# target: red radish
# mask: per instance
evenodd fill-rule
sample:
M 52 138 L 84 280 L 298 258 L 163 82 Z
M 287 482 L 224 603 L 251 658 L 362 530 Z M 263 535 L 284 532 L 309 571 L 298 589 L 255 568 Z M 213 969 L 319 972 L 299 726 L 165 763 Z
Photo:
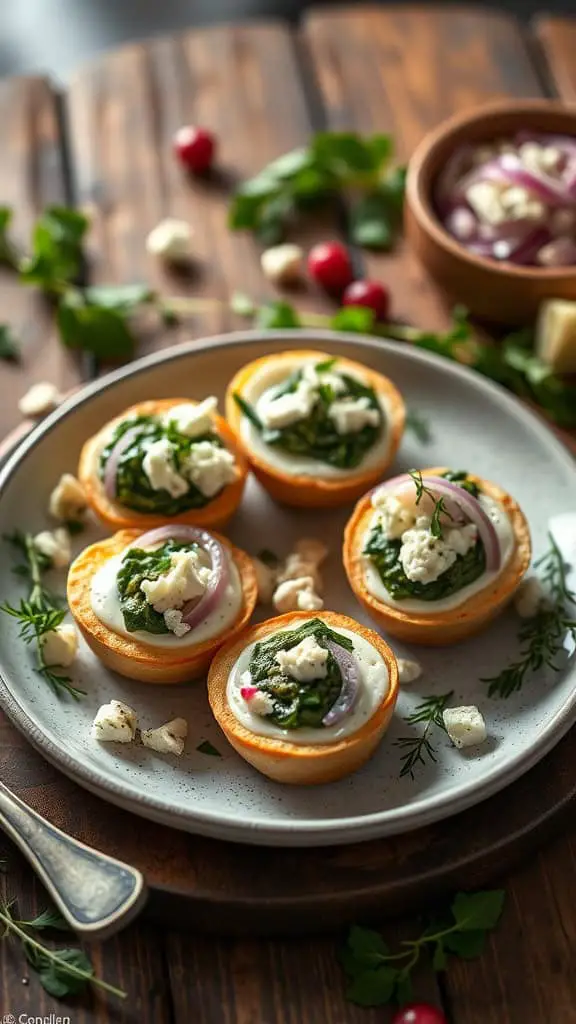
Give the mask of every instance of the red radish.
M 316 281 L 327 291 L 340 294 L 353 279 L 353 272 L 349 254 L 347 248 L 340 242 L 324 242 L 316 245 L 309 251 L 307 263 L 310 275 Z
M 368 280 L 357 280 L 347 286 L 343 295 L 342 302 L 343 306 L 360 306 L 372 309 L 378 320 L 385 320 L 388 314 L 390 302 L 390 295 L 388 289 L 380 282 Z
M 411 1004 L 406 1006 L 397 1013 L 392 1020 L 392 1024 L 448 1024 L 446 1017 L 442 1012 L 429 1004 L 422 1004 Z
M 206 129 L 190 125 L 181 127 L 175 134 L 173 138 L 173 146 L 176 157 L 185 168 L 196 173 L 201 173 L 207 171 L 213 162 L 216 146 L 215 136 Z
M 248 702 L 255 696 L 259 689 L 255 686 L 244 686 L 240 688 L 240 693 L 243 699 Z

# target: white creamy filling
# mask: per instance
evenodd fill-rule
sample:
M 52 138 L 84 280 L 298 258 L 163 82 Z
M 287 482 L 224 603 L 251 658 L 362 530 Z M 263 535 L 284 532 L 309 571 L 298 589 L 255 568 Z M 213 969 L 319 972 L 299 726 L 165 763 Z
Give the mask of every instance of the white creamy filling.
M 475 581 L 449 597 L 434 601 L 410 600 L 396 601 L 386 588 L 376 568 L 368 557 L 364 557 L 364 579 L 368 590 L 378 601 L 408 612 L 434 614 L 439 611 L 448 611 L 457 608 L 475 594 L 487 587 L 497 579 L 513 553 L 515 545 L 515 538 L 511 521 L 500 503 L 485 495 L 480 495 L 479 500 L 490 519 L 497 535 L 501 554 L 501 568 L 495 572 L 485 572 Z M 361 550 L 364 549 L 371 531 L 378 524 L 379 514 L 376 509 L 367 531 L 361 539 Z
M 247 672 L 255 644 L 250 645 L 244 649 L 230 672 L 227 687 L 227 699 L 230 709 L 241 724 L 253 733 L 296 744 L 328 744 L 335 743 L 356 732 L 371 718 L 387 694 L 389 685 L 389 678 L 386 663 L 377 650 L 364 638 L 349 629 L 337 627 L 335 631 L 351 639 L 354 645 L 353 653 L 359 666 L 361 678 L 360 690 L 353 709 L 342 721 L 333 726 L 318 728 L 305 727 L 293 730 L 280 728 L 264 716 L 254 713 L 241 695 L 241 688 L 247 684 Z
M 360 465 L 352 469 L 341 469 L 308 457 L 293 455 L 265 443 L 256 427 L 243 415 L 241 419 L 240 431 L 245 444 L 257 456 L 271 467 L 289 475 L 306 475 L 322 478 L 350 477 L 361 473 L 385 461 L 390 449 L 391 440 L 389 426 L 389 409 L 383 396 L 377 395 L 384 419 L 381 436 L 366 454 Z M 271 359 L 255 373 L 243 387 L 242 397 L 257 409 L 261 401 L 265 406 L 273 391 L 293 372 L 309 365 L 313 367 L 320 361 L 318 357 L 310 357 L 304 360 L 295 359 L 289 362 Z M 346 367 L 345 372 L 351 376 L 356 376 L 364 383 L 363 378 Z M 337 362 L 333 373 L 339 371 Z
M 178 637 L 173 634 L 152 634 L 141 630 L 130 632 L 126 630 L 118 593 L 117 576 L 125 551 L 111 558 L 94 574 L 91 587 L 91 604 L 93 612 L 103 624 L 116 633 L 132 640 L 152 646 L 174 648 L 191 646 L 199 644 L 216 636 L 234 623 L 238 617 L 242 606 L 243 594 L 239 573 L 232 559 L 227 555 L 230 581 L 218 604 L 205 619 L 182 637 Z

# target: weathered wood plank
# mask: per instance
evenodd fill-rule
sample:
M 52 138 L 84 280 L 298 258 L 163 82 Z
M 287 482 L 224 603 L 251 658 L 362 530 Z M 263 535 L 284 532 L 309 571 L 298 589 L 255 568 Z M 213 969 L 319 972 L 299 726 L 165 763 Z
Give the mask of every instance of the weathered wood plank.
M 165 294 L 187 294 L 226 301 L 236 288 L 260 297 L 273 294 L 260 272 L 258 247 L 249 235 L 231 233 L 226 225 L 229 196 L 234 181 L 252 174 L 278 154 L 306 141 L 310 132 L 310 120 L 289 30 L 274 23 L 233 27 L 219 27 L 130 47 L 105 57 L 73 78 L 68 99 L 79 200 L 94 217 L 91 242 L 93 280 L 123 282 L 145 279 Z M 183 218 L 194 227 L 197 259 L 189 281 L 164 269 L 145 253 L 145 239 L 150 229 L 164 216 Z M 219 139 L 218 171 L 213 177 L 192 179 L 185 175 L 174 159 L 170 142 L 177 127 L 189 123 L 207 125 Z M 179 336 L 225 329 L 239 322 L 223 309 L 213 309 L 177 332 L 160 330 L 140 350 L 172 344 Z
M 541 16 L 535 22 L 534 28 L 546 60 L 548 73 L 558 95 L 563 99 L 569 102 L 576 100 L 576 18 L 565 18 Z
M 2 204 L 14 209 L 13 234 L 15 240 L 23 250 L 28 243 L 33 223 L 47 204 L 67 202 L 67 196 L 63 164 L 63 145 L 58 116 L 56 95 L 48 82 L 41 78 L 14 78 L 0 81 L 0 121 L 3 127 L 4 144 L 0 153 L 0 195 Z M 33 289 L 21 287 L 11 271 L 1 270 L 0 275 L 0 322 L 10 324 L 22 344 L 22 365 L 0 362 L 0 438 L 15 425 L 20 418 L 17 408 L 18 399 L 34 381 L 50 380 L 65 389 L 78 382 L 81 377 L 77 361 L 63 350 L 55 335 L 49 310 Z
M 362 7 L 313 10 L 304 20 L 303 38 L 309 52 L 330 128 L 353 128 L 361 132 L 390 131 L 394 137 L 399 161 L 406 162 L 426 131 L 451 114 L 488 101 L 510 96 L 535 96 L 541 93 L 538 77 L 532 65 L 516 21 L 499 13 L 456 7 Z M 394 314 L 426 327 L 441 328 L 446 322 L 447 310 L 427 275 L 403 246 L 390 255 L 366 255 L 368 275 L 385 280 L 392 290 Z

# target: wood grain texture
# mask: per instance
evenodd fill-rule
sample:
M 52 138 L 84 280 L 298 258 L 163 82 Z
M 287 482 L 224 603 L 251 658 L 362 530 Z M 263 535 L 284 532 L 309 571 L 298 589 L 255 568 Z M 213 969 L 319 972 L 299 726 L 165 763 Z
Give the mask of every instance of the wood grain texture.
M 166 295 L 193 295 L 226 303 L 235 289 L 242 290 L 259 299 L 275 294 L 260 272 L 258 247 L 250 235 L 228 231 L 227 216 L 231 189 L 236 182 L 258 171 L 269 160 L 307 140 L 311 127 L 304 90 L 300 82 L 291 35 L 285 27 L 272 23 L 200 30 L 174 39 L 162 39 L 124 49 L 105 57 L 75 77 L 69 90 L 68 103 L 77 186 L 81 203 L 93 218 L 90 252 L 93 281 L 147 281 Z M 146 234 L 166 215 L 187 220 L 194 230 L 195 260 L 188 278 L 165 269 L 145 252 Z M 210 177 L 188 177 L 174 159 L 171 140 L 178 127 L 190 123 L 209 125 L 219 140 L 217 167 Z M 170 344 L 191 334 L 214 333 L 241 324 L 225 307 L 208 310 L 176 331 L 157 330 L 142 344 L 140 352 Z
M 548 75 L 558 96 L 569 102 L 574 102 L 576 98 L 576 19 L 542 16 L 534 22 L 534 27 L 546 64 Z
M 41 78 L 16 78 L 0 81 L 0 120 L 3 126 L 4 143 L 0 152 L 0 194 L 2 204 L 13 208 L 14 216 L 12 236 L 21 249 L 26 250 L 34 222 L 47 204 L 64 203 L 68 200 L 63 165 L 63 142 L 59 123 L 57 98 L 49 83 Z M 22 359 L 20 366 L 0 361 L 0 438 L 20 419 L 17 409 L 18 400 L 33 382 L 47 379 L 66 389 L 77 382 L 81 376 L 77 361 L 61 347 L 53 329 L 50 311 L 35 289 L 21 287 L 12 271 L 1 269 L 0 274 L 0 322 L 10 324 L 21 343 Z
M 320 92 L 329 128 L 351 128 L 363 132 L 390 131 L 394 139 L 399 162 L 406 162 L 426 132 L 449 115 L 495 99 L 541 95 L 538 77 L 531 63 L 517 23 L 506 15 L 473 8 L 404 6 L 398 7 L 361 6 L 352 8 L 323 8 L 312 10 L 304 20 L 303 39 Z M 365 254 L 364 260 L 368 275 L 388 282 L 393 298 L 393 315 L 422 327 L 438 329 L 445 326 L 449 315 L 447 305 L 410 252 L 402 244 L 391 255 Z

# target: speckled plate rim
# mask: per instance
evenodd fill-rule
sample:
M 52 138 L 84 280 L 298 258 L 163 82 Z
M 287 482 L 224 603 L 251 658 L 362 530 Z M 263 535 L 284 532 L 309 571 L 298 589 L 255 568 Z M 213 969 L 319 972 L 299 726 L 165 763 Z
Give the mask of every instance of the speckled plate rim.
M 3 678 L 0 653 L 0 705 L 15 725 L 44 757 L 80 785 L 111 803 L 167 826 L 224 840 L 247 843 L 281 845 L 332 845 L 369 840 L 414 830 L 455 814 L 488 798 L 509 785 L 544 758 L 576 722 L 576 687 L 539 734 L 537 741 L 509 760 L 505 767 L 497 765 L 479 781 L 473 780 L 454 793 L 419 799 L 410 804 L 356 818 L 352 816 L 306 823 L 276 822 L 270 826 L 238 820 L 232 813 L 181 810 L 166 800 L 148 796 L 134 786 L 102 778 L 99 772 L 79 763 L 38 730 Z M 95 396 L 130 377 L 135 377 L 167 362 L 175 362 L 216 347 L 222 350 L 266 342 L 271 351 L 282 346 L 301 348 L 303 342 L 321 345 L 339 343 L 355 347 L 361 352 L 403 354 L 407 360 L 432 365 L 456 382 L 463 381 L 475 388 L 532 432 L 557 460 L 565 464 L 567 474 L 573 477 L 576 497 L 576 465 L 572 456 L 539 417 L 501 387 L 458 364 L 449 362 L 434 354 L 409 347 L 399 349 L 398 343 L 335 331 L 298 329 L 274 331 L 239 331 L 188 342 L 142 358 L 84 386 L 79 393 L 71 396 L 30 433 L 7 460 L 0 474 L 0 501 L 4 488 L 34 447 L 64 419 L 74 415 Z

